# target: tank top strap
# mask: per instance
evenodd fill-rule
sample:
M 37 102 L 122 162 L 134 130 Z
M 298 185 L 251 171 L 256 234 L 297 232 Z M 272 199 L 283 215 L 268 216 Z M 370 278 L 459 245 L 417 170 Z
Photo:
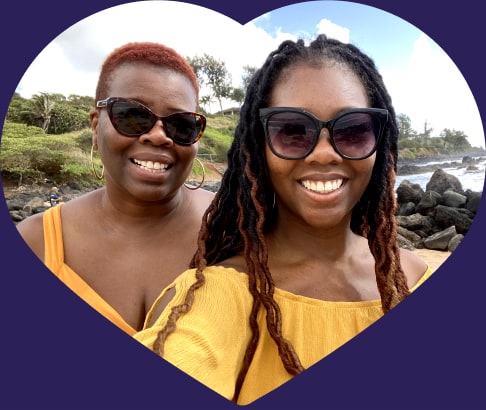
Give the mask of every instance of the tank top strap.
M 44 242 L 44 263 L 52 272 L 57 272 L 64 263 L 64 251 L 62 229 L 61 215 L 62 203 L 45 211 L 44 210 L 43 220 Z

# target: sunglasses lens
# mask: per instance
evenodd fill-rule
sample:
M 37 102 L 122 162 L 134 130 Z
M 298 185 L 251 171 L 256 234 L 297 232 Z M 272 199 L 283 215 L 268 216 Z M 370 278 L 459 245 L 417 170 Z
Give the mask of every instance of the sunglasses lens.
M 149 109 L 132 101 L 126 101 L 121 99 L 112 102 L 109 108 L 110 119 L 115 129 L 121 134 L 127 136 L 133 136 L 137 137 L 150 131 L 158 119 Z M 176 113 L 162 118 L 164 129 L 168 137 L 178 144 L 185 145 L 190 145 L 197 141 L 201 135 L 205 127 L 205 120 L 201 115 L 193 113 Z
M 267 134 L 270 145 L 275 154 L 285 158 L 294 159 L 305 157 L 313 148 L 317 139 L 317 134 L 315 126 L 312 120 L 305 115 L 297 112 L 277 112 L 270 116 L 267 121 Z
M 189 145 L 195 142 L 199 137 L 204 126 L 202 118 L 199 115 L 186 113 L 177 113 L 164 118 L 164 124 L 165 130 L 168 136 L 176 142 L 182 145 Z
M 362 158 L 368 156 L 375 148 L 378 136 L 380 132 L 381 126 L 380 122 L 378 118 L 369 113 L 350 113 L 344 115 L 336 120 L 333 127 L 333 139 L 337 150 L 340 154 L 350 158 Z
M 113 125 L 116 130 L 123 135 L 128 136 L 139 136 L 147 132 L 152 128 L 156 121 L 156 119 L 154 115 L 144 107 L 129 101 L 114 101 L 111 106 L 110 118 Z

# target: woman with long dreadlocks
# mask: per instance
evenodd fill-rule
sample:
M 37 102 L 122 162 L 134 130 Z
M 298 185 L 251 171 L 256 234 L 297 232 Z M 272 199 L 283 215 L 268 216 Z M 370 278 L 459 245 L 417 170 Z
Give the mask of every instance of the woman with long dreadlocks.
M 302 41 L 285 41 L 273 52 L 254 76 L 248 88 L 233 144 L 228 154 L 228 166 L 220 189 L 205 215 L 192 267 L 163 292 L 147 317 L 144 330 L 134 336 L 174 365 L 225 397 L 240 404 L 247 404 L 276 388 L 318 361 L 358 334 L 403 300 L 432 273 L 421 259 L 398 246 L 395 219 L 396 204 L 394 190 L 398 131 L 391 99 L 372 60 L 355 47 L 321 35 L 308 46 Z

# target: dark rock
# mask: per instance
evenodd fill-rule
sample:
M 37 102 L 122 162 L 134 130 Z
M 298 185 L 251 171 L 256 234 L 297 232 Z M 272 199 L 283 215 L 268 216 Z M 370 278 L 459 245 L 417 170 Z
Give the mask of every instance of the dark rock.
M 31 209 L 44 207 L 44 202 L 46 201 L 42 198 L 38 197 L 33 197 L 32 199 L 28 201 L 24 207 L 24 211 L 26 207 L 29 207 Z
M 417 231 L 419 230 L 427 233 L 431 233 L 435 223 L 432 217 L 426 216 L 420 214 L 416 213 L 409 216 L 397 216 L 397 225 L 409 230 L 413 231 Z
M 455 225 L 457 233 L 466 234 L 471 226 L 472 219 L 468 216 L 456 209 L 442 205 L 438 205 L 435 210 L 435 220 L 438 226 L 444 229 L 449 227 Z
M 432 175 L 429 181 L 426 186 L 426 191 L 435 191 L 439 193 L 439 194 L 443 194 L 446 190 L 451 189 L 457 192 L 462 192 L 462 185 L 458 178 L 453 175 L 447 173 L 441 169 L 437 169 Z
M 455 208 L 459 208 L 464 207 L 467 201 L 467 197 L 464 195 L 458 193 L 449 189 L 442 194 L 443 201 L 444 200 L 443 204 L 447 206 Z
M 419 248 L 423 247 L 423 244 L 422 237 L 416 233 L 405 228 L 400 226 L 397 227 L 397 232 L 399 236 L 407 240 L 408 243 L 412 244 L 414 248 Z
M 84 190 L 83 189 L 82 185 L 77 182 L 71 182 L 66 185 L 72 190 L 80 191 Z
M 462 241 L 464 237 L 464 235 L 460 234 L 456 234 L 449 242 L 447 250 L 451 252 L 455 251 L 457 247 Z
M 422 196 L 424 193 L 423 189 L 421 188 L 419 184 L 414 184 L 407 180 L 403 180 L 400 184 L 396 191 L 397 193 L 397 199 L 399 203 L 404 203 L 411 202 L 416 204 L 420 201 Z
M 467 201 L 466 205 L 466 209 L 470 211 L 475 214 L 476 214 L 479 208 L 480 200 L 481 202 L 482 193 L 476 192 L 470 191 L 472 190 L 467 190 L 466 193 Z
M 462 164 L 472 164 L 474 163 L 474 159 L 472 157 L 468 156 L 464 156 L 462 159 Z
M 202 188 L 212 192 L 217 192 L 220 186 L 220 182 L 216 181 L 214 182 L 205 182 L 202 187 Z
M 26 217 L 23 215 L 18 211 L 10 211 L 10 215 L 12 219 L 15 222 L 19 222 L 21 221 Z
M 399 234 L 398 233 L 397 238 L 399 247 L 402 248 L 413 251 L 415 248 L 415 247 L 412 242 L 408 239 Z
M 411 215 L 415 213 L 416 213 L 416 208 L 414 203 L 412 202 L 407 202 L 405 203 L 399 204 L 399 206 L 398 215 L 405 216 Z
M 451 226 L 444 230 L 436 233 L 428 237 L 424 241 L 424 246 L 428 249 L 446 251 L 452 238 L 456 236 L 457 234 L 455 226 Z
M 439 204 L 443 203 L 443 198 L 438 192 L 434 191 L 426 191 L 422 197 L 420 201 L 416 206 L 415 211 L 423 215 L 432 216 L 435 207 Z

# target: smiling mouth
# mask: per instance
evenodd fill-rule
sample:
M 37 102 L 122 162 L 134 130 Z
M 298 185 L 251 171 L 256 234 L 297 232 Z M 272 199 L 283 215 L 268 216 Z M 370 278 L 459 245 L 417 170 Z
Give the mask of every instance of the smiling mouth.
M 334 191 L 338 189 L 342 186 L 343 182 L 342 178 L 334 180 L 326 181 L 315 181 L 305 180 L 301 181 L 301 185 L 308 190 L 318 193 L 329 193 Z
M 164 172 L 169 168 L 169 164 L 166 164 L 154 161 L 146 161 L 138 160 L 132 157 L 131 162 L 144 169 L 145 170 L 155 173 L 156 172 Z

